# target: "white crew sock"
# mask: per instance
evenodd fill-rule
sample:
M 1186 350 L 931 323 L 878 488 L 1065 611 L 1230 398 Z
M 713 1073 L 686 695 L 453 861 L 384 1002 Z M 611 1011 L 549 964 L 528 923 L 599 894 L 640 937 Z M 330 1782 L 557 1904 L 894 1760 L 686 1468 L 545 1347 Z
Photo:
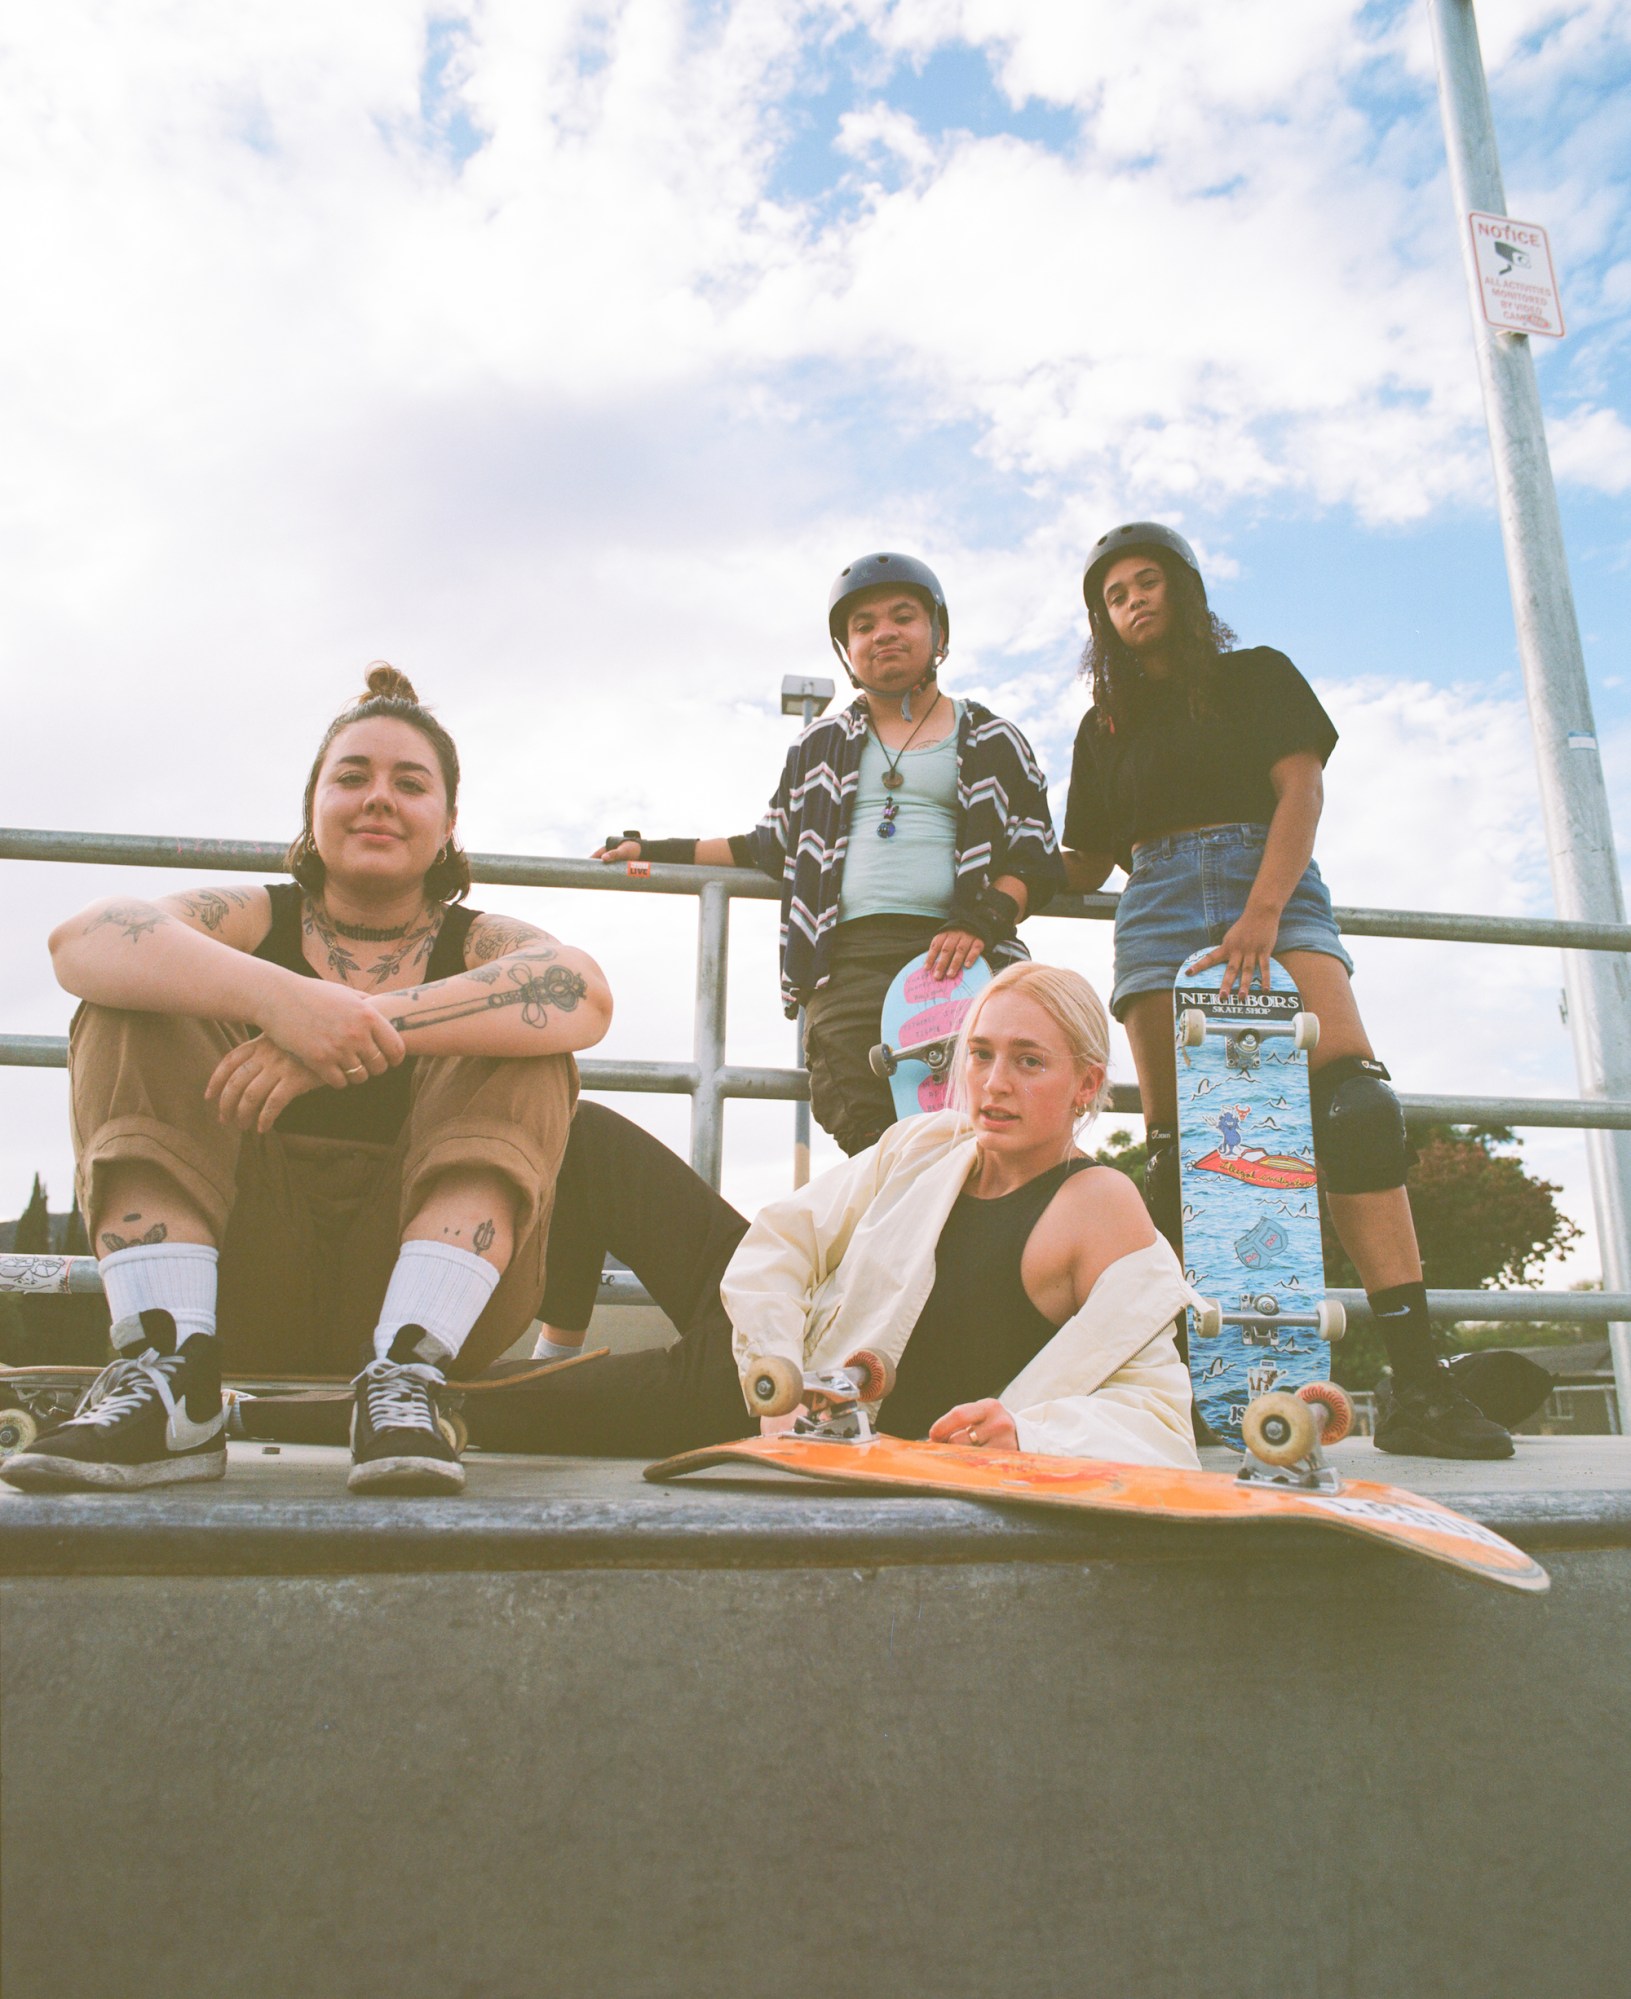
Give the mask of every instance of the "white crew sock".
M 136 1315 L 148 1309 L 166 1309 L 175 1320 L 178 1350 L 187 1338 L 200 1334 L 214 1336 L 216 1328 L 218 1250 L 211 1246 L 164 1242 L 138 1245 L 112 1253 L 100 1259 L 99 1267 L 112 1316 L 114 1344 L 122 1352 L 139 1352 L 149 1344 Z
M 579 1333 L 574 1341 L 561 1341 L 551 1337 L 552 1329 L 541 1326 L 534 1343 L 532 1359 L 550 1362 L 579 1357 L 583 1350 L 586 1333 Z
M 426 1337 L 415 1345 L 415 1358 L 441 1368 L 455 1358 L 498 1283 L 501 1273 L 474 1253 L 429 1239 L 404 1242 L 393 1270 L 374 1335 L 375 1357 L 388 1360 L 393 1341 L 404 1324 L 421 1327 Z

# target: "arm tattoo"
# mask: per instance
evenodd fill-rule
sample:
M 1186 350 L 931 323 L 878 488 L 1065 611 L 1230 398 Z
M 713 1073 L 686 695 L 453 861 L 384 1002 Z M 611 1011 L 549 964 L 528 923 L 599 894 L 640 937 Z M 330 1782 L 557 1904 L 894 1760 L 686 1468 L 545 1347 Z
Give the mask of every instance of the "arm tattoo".
M 221 891 L 205 890 L 185 893 L 179 898 L 190 916 L 212 933 L 217 932 L 228 917 L 231 907 L 245 907 L 250 899 L 242 892 L 229 889 Z
M 87 925 L 86 934 L 99 927 L 108 926 L 118 928 L 129 941 L 136 942 L 144 935 L 171 920 L 165 912 L 145 902 L 114 903 L 105 909 Z
M 552 963 L 540 974 L 528 968 L 535 957 L 553 958 L 554 952 L 543 952 L 503 967 L 510 981 L 510 987 L 467 998 L 452 998 L 415 1016 L 392 1016 L 392 1025 L 401 1033 L 482 1015 L 502 1007 L 521 1006 L 524 1025 L 541 1030 L 548 1026 L 548 1011 L 572 1012 L 587 994 L 587 980 L 569 967 Z
M 481 1221 L 475 1229 L 473 1237 L 474 1249 L 479 1254 L 484 1253 L 491 1248 L 496 1236 L 496 1227 L 493 1219 L 488 1218 Z
M 152 1246 L 167 1240 L 167 1226 L 161 1222 L 155 1224 L 139 1237 L 128 1238 L 113 1232 L 103 1232 L 99 1238 L 107 1254 L 139 1246 Z
M 538 940 L 550 941 L 547 934 L 533 926 L 501 917 L 482 916 L 477 921 L 467 938 L 467 957 L 475 963 L 481 963 L 519 951 L 528 944 Z

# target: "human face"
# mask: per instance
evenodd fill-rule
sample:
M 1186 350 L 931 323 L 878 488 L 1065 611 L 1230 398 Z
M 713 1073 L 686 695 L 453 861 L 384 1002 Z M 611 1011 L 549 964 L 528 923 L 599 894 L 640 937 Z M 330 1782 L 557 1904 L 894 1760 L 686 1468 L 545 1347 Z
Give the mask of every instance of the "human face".
M 983 1151 L 1019 1164 L 1034 1153 L 1044 1166 L 1063 1157 L 1071 1144 L 1080 1105 L 1092 1100 L 1103 1080 L 1103 1067 L 1078 1063 L 1054 1017 L 1021 990 L 997 992 L 980 1010 L 968 1045 L 964 1081 L 968 1109 Z
M 847 646 L 855 676 L 867 690 L 897 698 L 918 684 L 933 665 L 934 625 L 928 606 L 915 594 L 886 584 L 862 592 L 848 609 Z
M 398 891 L 420 883 L 451 833 L 455 819 L 448 809 L 445 785 L 434 749 L 418 729 L 394 717 L 373 717 L 348 726 L 335 735 L 319 772 L 312 803 L 313 837 L 332 884 L 376 894 L 383 890 Z
M 1105 574 L 1103 590 L 1104 606 L 1118 637 L 1127 648 L 1140 656 L 1162 652 L 1171 634 L 1172 610 L 1165 571 L 1149 554 L 1135 554 L 1119 559 Z

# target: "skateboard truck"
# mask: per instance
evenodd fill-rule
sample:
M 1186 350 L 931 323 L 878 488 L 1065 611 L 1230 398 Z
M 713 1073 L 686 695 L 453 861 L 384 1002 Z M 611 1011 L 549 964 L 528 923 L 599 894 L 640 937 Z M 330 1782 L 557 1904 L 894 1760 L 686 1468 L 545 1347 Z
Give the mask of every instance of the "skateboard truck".
M 1341 1339 L 1346 1329 L 1346 1309 L 1338 1299 L 1324 1299 L 1311 1311 L 1284 1311 L 1271 1293 L 1264 1293 L 1251 1308 L 1225 1311 L 1216 1300 L 1203 1299 L 1195 1309 L 1195 1335 L 1202 1340 L 1216 1338 L 1225 1324 L 1245 1328 L 1277 1327 L 1305 1327 L 1313 1329 L 1319 1338 L 1329 1343 Z
M 895 1048 L 886 1043 L 875 1046 L 869 1052 L 869 1065 L 875 1075 L 886 1082 L 894 1075 L 903 1060 L 919 1061 L 928 1069 L 933 1080 L 942 1081 L 950 1069 L 956 1048 L 957 1036 L 944 1036 L 907 1048 Z
M 1308 1383 L 1295 1394 L 1275 1392 L 1257 1398 L 1246 1411 L 1241 1428 L 1246 1453 L 1237 1475 L 1237 1484 L 1334 1493 L 1342 1490 L 1342 1477 L 1323 1457 L 1323 1445 L 1339 1441 L 1353 1426 L 1353 1406 L 1345 1391 L 1333 1382 Z
M 801 1409 L 791 1429 L 792 1436 L 835 1442 L 865 1443 L 878 1435 L 866 1404 L 882 1401 L 894 1388 L 895 1366 L 888 1358 L 869 1350 L 860 1350 L 837 1369 L 805 1373 L 791 1360 L 779 1356 L 753 1361 L 743 1375 L 744 1390 L 750 1407 L 763 1417 L 782 1416 Z

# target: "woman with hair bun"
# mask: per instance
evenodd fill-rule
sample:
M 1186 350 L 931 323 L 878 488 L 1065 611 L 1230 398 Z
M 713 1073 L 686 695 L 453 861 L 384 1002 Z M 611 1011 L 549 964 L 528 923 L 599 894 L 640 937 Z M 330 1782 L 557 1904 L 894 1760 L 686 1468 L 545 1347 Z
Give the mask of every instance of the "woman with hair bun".
M 863 1347 L 897 1363 L 897 1379 L 878 1416 L 886 1432 L 965 1445 L 1195 1467 L 1187 1374 L 1175 1343 L 1175 1320 L 1192 1295 L 1127 1177 L 1084 1158 L 1076 1140 L 1105 1097 L 1109 1023 L 1100 999 L 1075 972 L 1023 962 L 998 973 L 970 1009 L 954 1065 L 958 1107 L 891 1125 L 876 1144 L 747 1222 L 662 1144 L 601 1105 L 581 1107 L 562 1175 L 545 1320 L 569 1328 L 585 1326 L 606 1251 L 632 1267 L 682 1335 L 672 1347 L 595 1359 L 542 1380 L 535 1395 L 483 1398 L 469 1405 L 473 1439 L 498 1449 L 661 1456 L 746 1434 L 756 1427 L 740 1386 L 747 1363 L 781 1357 L 804 1369 L 834 1369 Z
M 600 1040 L 610 1019 L 611 997 L 596 963 L 529 924 L 463 907 L 470 871 L 455 838 L 460 764 L 452 739 L 397 669 L 376 662 L 363 695 L 330 724 L 310 769 L 287 884 L 223 884 L 150 900 L 104 898 L 60 925 L 50 939 L 57 979 L 81 1000 L 69 1041 L 77 1197 L 101 1263 L 117 1356 L 74 1417 L 4 1464 L 18 1486 L 121 1488 L 220 1477 L 226 1468 L 221 1357 L 237 1371 L 357 1372 L 351 1484 L 358 1491 L 460 1489 L 464 1471 L 438 1419 L 437 1392 L 448 1379 L 477 1373 L 526 1331 L 541 1289 L 555 1183 L 578 1090 L 572 1053 Z
M 1315 1147 L 1334 1226 L 1361 1277 L 1385 1339 L 1394 1385 L 1374 1438 L 1380 1449 L 1473 1459 L 1510 1456 L 1511 1437 L 1463 1395 L 1434 1355 L 1422 1269 L 1405 1182 L 1412 1158 L 1400 1105 L 1366 1035 L 1350 986 L 1352 971 L 1312 849 L 1323 804 L 1323 769 L 1338 735 L 1313 690 L 1288 657 L 1268 647 L 1234 649 L 1234 634 L 1212 614 L 1194 550 L 1173 528 L 1136 521 L 1111 530 L 1091 550 L 1082 585 L 1092 631 L 1083 662 L 1095 697 L 1077 736 L 1064 833 L 1066 871 L 1074 889 L 1096 889 L 1117 864 L 1130 876 L 1116 912 L 1113 1011 L 1128 1029 L 1149 1132 L 1145 1187 L 1154 1220 L 1176 1247 L 1181 1238 L 1172 986 L 1181 964 L 1210 944 L 1196 968 L 1226 963 L 1220 991 L 1269 985 L 1271 954 L 1282 962 L 1322 1028 L 1310 1075 Z

